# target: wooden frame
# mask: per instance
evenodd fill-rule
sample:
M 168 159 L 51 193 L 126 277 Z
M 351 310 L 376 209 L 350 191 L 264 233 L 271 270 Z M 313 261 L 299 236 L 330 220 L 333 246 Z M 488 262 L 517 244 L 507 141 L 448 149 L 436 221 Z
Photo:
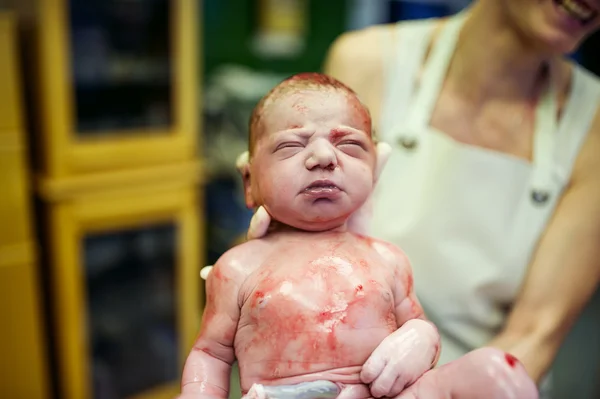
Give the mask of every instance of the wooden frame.
M 176 282 L 179 306 L 177 316 L 181 347 L 179 355 L 181 366 L 187 356 L 199 329 L 203 297 L 199 275 L 202 240 L 199 227 L 200 217 L 197 211 L 200 207 L 195 185 L 176 189 L 168 187 L 131 191 L 120 195 L 114 194 L 96 195 L 76 200 L 56 203 L 49 206 L 49 246 L 53 251 L 51 255 L 51 272 L 56 330 L 59 385 L 61 390 L 60 396 L 66 399 L 92 398 L 89 377 L 89 355 L 86 328 L 83 323 L 86 306 L 81 241 L 87 233 L 139 227 L 162 222 L 172 222 L 178 227 L 176 259 L 178 263 L 176 271 Z M 135 396 L 135 398 L 156 398 L 173 399 L 179 388 L 179 380 Z
M 168 130 L 152 130 L 153 135 L 146 135 L 147 131 L 127 131 L 126 135 L 112 134 L 125 132 L 109 132 L 109 137 L 97 138 L 78 138 L 75 131 L 74 92 L 70 84 L 71 52 L 68 27 L 68 0 L 37 0 L 34 19 L 34 39 L 37 49 L 35 53 L 36 63 L 37 90 L 39 99 L 41 133 L 39 137 L 44 153 L 43 177 L 51 180 L 71 177 L 75 175 L 89 174 L 144 167 L 156 166 L 190 160 L 197 158 L 198 114 L 197 87 L 199 70 L 197 57 L 198 51 L 198 34 L 196 30 L 199 17 L 198 0 L 169 0 L 172 9 L 170 25 L 172 30 L 171 40 L 173 55 L 172 93 L 173 125 Z
M 41 399 L 49 398 L 51 393 L 48 360 L 47 344 L 40 291 L 37 247 L 30 199 L 30 171 L 26 161 L 28 148 L 23 123 L 20 62 L 18 58 L 18 26 L 16 14 L 0 11 L 0 181 L 3 185 L 0 201 L 0 311 L 3 327 L 0 331 L 0 352 L 4 356 L 0 362 L 0 384 L 2 396 L 16 398 L 23 397 Z
M 22 87 L 21 82 L 22 78 L 20 70 L 21 64 L 19 60 L 18 43 L 17 16 L 15 13 L 2 11 L 0 14 L 0 59 L 3 59 L 0 63 L 0 131 L 10 133 L 21 132 L 23 129 L 22 117 L 23 119 L 22 102 Z

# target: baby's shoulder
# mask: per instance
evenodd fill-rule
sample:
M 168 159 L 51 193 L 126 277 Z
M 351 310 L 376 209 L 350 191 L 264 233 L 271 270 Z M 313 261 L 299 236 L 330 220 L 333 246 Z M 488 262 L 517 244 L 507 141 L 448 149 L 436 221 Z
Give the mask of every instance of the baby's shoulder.
M 409 261 L 407 256 L 403 250 L 397 246 L 384 240 L 368 236 L 352 233 L 356 238 L 366 243 L 371 250 L 377 255 L 383 259 L 386 263 L 390 263 L 392 265 L 397 265 L 398 263 L 409 264 Z
M 214 266 L 213 272 L 234 278 L 244 279 L 258 267 L 262 262 L 270 245 L 262 240 L 258 239 L 254 239 L 235 246 L 224 253 L 218 260 Z

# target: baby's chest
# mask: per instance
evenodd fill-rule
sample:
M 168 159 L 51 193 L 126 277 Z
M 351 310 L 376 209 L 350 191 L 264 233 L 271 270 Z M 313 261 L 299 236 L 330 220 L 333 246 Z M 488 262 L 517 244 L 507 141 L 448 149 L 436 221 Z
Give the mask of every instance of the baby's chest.
M 242 313 L 249 322 L 256 325 L 274 323 L 296 329 L 295 325 L 310 326 L 321 329 L 334 324 L 346 324 L 352 327 L 358 327 L 386 322 L 394 308 L 394 300 L 392 287 L 393 278 L 385 268 L 369 259 L 326 255 L 312 258 L 294 257 L 283 258 L 277 262 L 267 262 L 252 277 L 245 294 Z

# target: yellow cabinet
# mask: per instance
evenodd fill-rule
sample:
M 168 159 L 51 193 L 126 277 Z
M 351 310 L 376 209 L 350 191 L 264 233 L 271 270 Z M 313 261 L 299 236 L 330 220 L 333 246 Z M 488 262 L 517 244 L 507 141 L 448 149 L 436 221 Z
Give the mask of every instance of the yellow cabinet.
M 0 248 L 19 244 L 30 241 L 32 237 L 30 207 L 30 186 L 28 170 L 25 157 L 25 149 L 17 138 L 21 136 L 14 133 L 0 133 L 0 181 L 2 185 L 2 195 L 0 195 Z
M 0 318 L 2 325 L 0 329 L 0 397 L 20 399 L 47 399 L 50 394 L 48 372 L 48 354 L 46 350 L 45 329 L 41 308 L 41 284 L 38 271 L 37 251 L 32 220 L 29 169 L 26 161 L 27 153 L 25 135 L 22 129 L 21 100 L 21 85 L 17 55 L 16 20 L 14 14 L 0 13 L 0 182 L 1 186 L 0 205 Z
M 29 34 L 26 48 L 30 56 L 29 74 L 34 84 L 38 143 L 42 177 L 47 180 L 68 179 L 83 175 L 108 173 L 121 170 L 154 167 L 197 159 L 198 81 L 197 38 L 198 0 L 150 0 L 128 1 L 83 0 L 13 0 L 14 7 L 20 7 Z
M 43 328 L 39 303 L 40 295 L 37 268 L 35 263 L 8 263 L 4 261 L 0 252 L 0 316 L 2 320 L 2 327 L 0 331 L 0 352 L 2 356 L 0 363 L 0 391 L 3 398 L 26 399 L 44 399 L 50 397 L 48 388 L 47 363 L 48 358 L 43 337 Z M 23 248 L 28 252 L 30 248 Z
M 84 399 L 98 397 L 130 398 L 147 397 L 173 399 L 178 392 L 182 366 L 198 331 L 203 297 L 200 293 L 199 274 L 203 241 L 200 234 L 198 209 L 200 204 L 194 187 L 154 187 L 113 194 L 97 195 L 49 205 L 47 215 L 52 265 L 51 272 L 57 342 L 58 372 L 61 397 L 65 399 Z
M 9 131 L 14 132 L 21 129 L 21 113 L 20 104 L 21 98 L 18 69 L 17 66 L 18 62 L 16 56 L 17 56 L 15 35 L 16 29 L 14 16 L 6 13 L 0 15 L 0 58 L 2 61 L 0 63 L 0 131 Z
M 0 181 L 2 185 L 2 194 L 0 198 L 0 248 L 29 241 L 32 237 L 30 214 L 30 193 L 29 168 L 26 160 L 27 152 L 25 135 L 22 129 L 21 100 L 21 89 L 16 35 L 17 31 L 16 15 L 9 13 L 0 13 L 0 162 Z
M 43 399 L 47 388 L 42 336 L 45 332 L 38 319 L 36 255 L 28 203 L 31 185 L 40 196 L 40 216 L 43 227 L 42 257 L 48 279 L 43 279 L 53 332 L 45 337 L 52 343 L 51 372 L 60 399 L 137 398 L 173 399 L 179 390 L 182 367 L 199 328 L 203 299 L 199 270 L 204 261 L 201 206 L 201 167 L 198 155 L 198 36 L 198 0 L 0 0 L 3 5 L 9 2 L 22 23 L 22 47 L 25 57 L 24 81 L 28 83 L 28 118 L 31 123 L 35 182 L 29 183 L 25 141 L 18 113 L 20 109 L 15 44 L 6 34 L 0 17 L 0 61 L 0 90 L 0 178 L 6 193 L 0 199 L 0 308 L 2 320 L 24 330 L 0 329 L 0 352 L 5 360 L 0 363 L 0 393 L 9 385 L 11 398 Z M 19 392 L 28 380 L 33 386 Z

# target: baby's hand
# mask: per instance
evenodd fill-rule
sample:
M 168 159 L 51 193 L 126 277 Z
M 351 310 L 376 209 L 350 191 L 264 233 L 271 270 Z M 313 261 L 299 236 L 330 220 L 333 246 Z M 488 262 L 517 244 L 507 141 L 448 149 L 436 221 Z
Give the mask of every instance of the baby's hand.
M 429 322 L 418 319 L 411 319 L 392 334 L 385 338 L 373 352 L 363 366 L 360 376 L 363 383 L 370 384 L 370 392 L 375 397 L 394 397 L 433 367 L 437 361 L 439 348 L 439 335 L 436 328 Z

